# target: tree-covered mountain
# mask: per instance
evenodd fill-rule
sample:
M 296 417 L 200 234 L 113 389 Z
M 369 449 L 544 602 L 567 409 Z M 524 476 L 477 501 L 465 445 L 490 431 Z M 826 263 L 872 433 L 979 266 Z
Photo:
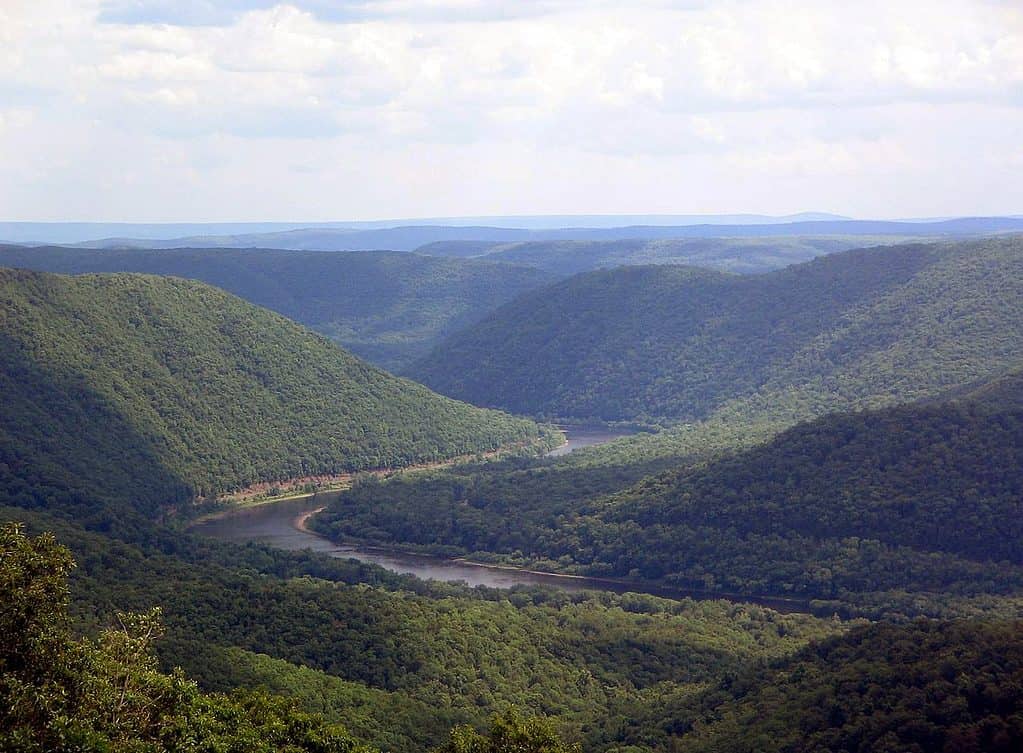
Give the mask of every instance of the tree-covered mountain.
M 767 287 L 742 287 L 754 331 L 779 334 L 773 350 L 743 329 L 732 275 L 669 267 L 657 306 L 640 317 L 653 339 L 672 333 L 655 325 L 678 305 L 703 312 L 717 300 L 734 301 L 686 341 L 686 373 L 722 376 L 732 391 L 687 382 L 688 415 L 706 418 L 671 435 L 676 455 L 646 453 L 658 436 L 561 460 L 519 457 L 357 485 L 317 524 L 328 533 L 488 555 L 548 569 L 650 578 L 711 591 L 792 595 L 827 619 L 726 602 L 530 589 L 503 591 L 424 581 L 321 555 L 198 539 L 155 515 L 168 503 L 261 480 L 432 460 L 538 438 L 536 425 L 452 401 L 371 367 L 283 317 L 198 282 L 128 274 L 69 276 L 0 269 L 0 521 L 23 521 L 33 535 L 52 530 L 77 559 L 68 600 L 64 584 L 71 558 L 48 539 L 29 539 L 14 525 L 0 529 L 0 747 L 15 750 L 360 750 L 472 752 L 667 751 L 797 750 L 996 751 L 1020 748 L 1020 624 L 997 620 L 1022 614 L 1023 372 L 1020 368 L 1018 240 L 974 244 L 853 252 L 767 276 Z M 654 271 L 626 269 L 607 300 L 620 300 Z M 481 734 L 493 712 L 511 706 L 557 718 L 547 723 L 503 713 Z M 886 617 L 907 624 L 854 627 L 834 615 Z M 906 622 L 917 616 L 984 616 L 984 621 Z M 594 310 L 576 338 L 604 326 Z M 743 348 L 770 367 L 738 364 Z
M 917 244 L 847 251 L 763 275 L 737 276 L 676 266 L 627 267 L 583 274 L 524 295 L 451 338 L 406 373 L 439 391 L 478 404 L 524 413 L 567 417 L 691 421 L 731 413 L 747 418 L 804 419 L 830 411 L 918 399 L 997 373 L 1023 353 L 1023 237 L 945 244 Z
M 394 252 L 322 253 L 252 249 L 95 250 L 51 247 L 0 246 L 0 265 L 66 274 L 132 272 L 177 276 L 207 282 L 258 305 L 269 308 L 334 339 L 355 354 L 393 372 L 425 354 L 443 338 L 482 318 L 486 313 L 522 293 L 554 280 L 552 275 L 517 265 L 478 260 L 457 260 Z
M 325 339 L 280 316 L 201 283 L 178 279 L 133 275 L 62 276 L 0 268 L 0 487 L 8 501 L 38 495 L 39 484 L 108 498 L 118 495 L 148 509 L 263 481 L 407 465 L 491 450 L 503 444 L 533 440 L 539 435 L 535 424 L 453 401 L 361 362 Z M 33 504 L 47 505 L 45 494 Z
M 899 237 L 839 236 L 806 237 L 794 236 L 771 238 L 688 238 L 597 240 L 525 241 L 510 243 L 490 243 L 479 241 L 454 241 L 431 243 L 416 249 L 418 253 L 442 256 L 474 257 L 531 266 L 563 277 L 583 272 L 629 265 L 664 264 L 688 265 L 738 273 L 760 273 L 807 261 L 822 255 L 879 243 L 896 243 Z

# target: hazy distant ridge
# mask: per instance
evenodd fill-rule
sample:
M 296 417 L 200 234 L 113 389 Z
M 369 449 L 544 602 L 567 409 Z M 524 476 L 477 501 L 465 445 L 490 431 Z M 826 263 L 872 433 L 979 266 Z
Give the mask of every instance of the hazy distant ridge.
M 1023 232 L 1023 217 L 991 217 L 987 218 L 963 218 L 935 221 L 909 221 L 818 219 L 782 222 L 769 218 L 757 223 L 736 222 L 732 224 L 705 222 L 698 224 L 632 224 L 613 227 L 573 226 L 535 229 L 512 226 L 415 224 L 363 229 L 350 223 L 324 223 L 315 227 L 288 225 L 166 225 L 36 225 L 16 223 L 0 223 L 0 239 L 16 242 L 80 243 L 93 248 L 120 247 L 160 248 L 187 247 L 254 247 L 325 251 L 390 249 L 410 251 L 429 243 L 455 240 L 500 242 L 554 240 L 593 240 L 814 235 L 855 235 L 964 236 L 1006 232 Z M 597 223 L 593 218 L 576 218 L 583 222 Z M 179 230 L 196 234 L 176 235 Z

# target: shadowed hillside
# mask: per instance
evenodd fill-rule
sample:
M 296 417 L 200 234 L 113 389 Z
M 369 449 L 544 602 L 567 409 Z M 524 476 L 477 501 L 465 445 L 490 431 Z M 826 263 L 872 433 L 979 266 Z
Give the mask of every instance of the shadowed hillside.
M 70 277 L 0 269 L 0 392 L 4 409 L 0 417 L 0 466 L 6 495 L 18 499 L 20 486 L 43 482 L 55 488 L 84 490 L 104 496 L 128 496 L 146 508 L 198 494 L 208 495 L 261 481 L 406 465 L 494 449 L 501 444 L 535 439 L 538 428 L 529 422 L 452 401 L 361 362 L 332 343 L 279 316 L 203 284 L 178 279 L 128 275 Z

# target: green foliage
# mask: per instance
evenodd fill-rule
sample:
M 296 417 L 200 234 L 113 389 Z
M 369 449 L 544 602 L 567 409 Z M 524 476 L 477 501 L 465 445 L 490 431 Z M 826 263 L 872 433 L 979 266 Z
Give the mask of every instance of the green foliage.
M 550 721 L 542 718 L 522 718 L 512 710 L 494 716 L 485 735 L 468 726 L 459 727 L 453 730 L 447 743 L 437 748 L 434 753 L 581 753 L 580 745 L 568 745 L 562 742 Z
M 17 524 L 0 524 L 0 580 L 5 598 L 0 606 L 0 628 L 5 639 L 0 642 L 0 749 L 7 751 L 108 751 L 112 753 L 215 750 L 223 751 L 341 753 L 367 750 L 340 727 L 298 710 L 292 703 L 263 694 L 204 695 L 178 672 L 168 675 L 158 672 L 151 644 L 160 633 L 159 609 L 136 615 L 118 615 L 118 626 L 104 630 L 97 640 L 79 639 L 72 635 L 67 614 L 66 575 L 72 565 L 70 554 L 49 536 L 28 539 Z
M 198 280 L 221 288 L 255 304 L 266 307 L 334 339 L 355 354 L 393 372 L 425 354 L 443 338 L 481 319 L 485 314 L 519 294 L 554 280 L 553 276 L 526 267 L 481 260 L 457 260 L 397 252 L 311 252 L 256 249 L 93 250 L 52 247 L 0 246 L 0 265 L 67 274 L 129 272 L 167 275 Z
M 673 749 L 685 753 L 824 753 L 828 751 L 882 751 L 894 753 L 1006 753 L 1023 749 L 1023 623 L 920 622 L 905 626 L 875 625 L 817 645 L 774 669 L 761 672 L 733 684 L 729 693 L 735 698 L 720 704 L 722 693 L 716 692 L 704 701 L 710 710 L 705 717 L 674 722 L 687 732 L 676 740 Z
M 569 372 L 547 374 L 549 356 L 566 369 L 601 351 L 591 395 L 562 380 L 558 399 L 620 415 L 703 418 L 663 436 L 639 437 L 556 461 L 520 458 L 356 485 L 316 524 L 329 534 L 485 555 L 544 568 L 646 578 L 706 591 L 798 595 L 826 615 L 986 614 L 989 621 L 870 626 L 847 635 L 847 624 L 740 604 L 536 589 L 492 590 L 423 582 L 323 556 L 201 541 L 156 521 L 167 503 L 258 481 L 432 460 L 537 437 L 536 425 L 452 402 L 373 369 L 287 321 L 195 282 L 132 276 L 66 278 L 0 270 L 0 504 L 0 516 L 57 532 L 76 554 L 73 601 L 65 585 L 73 560 L 51 537 L 28 539 L 16 525 L 0 529 L 0 750 L 361 750 L 346 728 L 385 750 L 464 752 L 678 749 L 683 751 L 1016 750 L 1022 745 L 1023 624 L 992 622 L 991 615 L 1023 613 L 1023 557 L 1019 502 L 1023 495 L 1023 371 L 1002 372 L 1020 361 L 1018 239 L 856 252 L 745 282 L 720 274 L 668 268 L 603 273 L 568 284 L 603 288 L 537 358 L 511 335 L 508 350 L 533 360 L 525 388 L 538 394 Z M 830 410 L 873 409 L 831 415 L 775 432 Z M 884 405 L 937 395 L 943 399 L 892 408 Z
M 68 277 L 0 269 L 0 395 L 5 409 L 0 416 L 0 489 L 9 504 L 52 507 L 56 495 L 128 500 L 151 512 L 162 504 L 280 479 L 403 466 L 491 450 L 505 443 L 530 441 L 539 435 L 535 424 L 438 397 L 422 387 L 371 367 L 290 321 L 203 284 L 176 279 L 128 275 Z
M 118 611 L 144 612 L 156 605 L 163 606 L 167 635 L 158 645 L 165 666 L 180 666 L 206 688 L 259 687 L 294 697 L 305 708 L 324 713 L 374 744 L 394 750 L 411 751 L 442 743 L 453 723 L 482 725 L 494 709 L 516 706 L 530 713 L 557 716 L 568 740 L 585 739 L 592 750 L 614 745 L 622 718 L 650 698 L 695 687 L 759 661 L 788 655 L 844 626 L 802 615 L 782 615 L 754 605 L 668 600 L 634 594 L 571 593 L 537 589 L 506 591 L 447 586 L 419 594 L 408 590 L 409 578 L 376 588 L 302 576 L 312 568 L 329 577 L 324 558 L 306 554 L 279 569 L 282 578 L 259 566 L 261 549 L 220 544 L 224 566 L 197 552 L 191 565 L 182 557 L 148 552 L 34 513 L 2 512 L 31 522 L 34 529 L 55 527 L 81 563 L 75 577 L 75 607 L 85 624 L 100 627 L 103 615 Z
M 518 413 L 611 420 L 672 420 L 723 419 L 735 424 L 781 421 L 790 424 L 830 412 L 891 404 L 930 396 L 995 374 L 1015 364 L 1023 347 L 1023 241 L 1019 237 L 950 244 L 910 245 L 843 252 L 763 275 L 742 277 L 674 266 L 630 267 L 587 273 L 525 295 L 495 311 L 482 322 L 453 336 L 407 372 L 438 391 L 481 405 L 501 407 Z

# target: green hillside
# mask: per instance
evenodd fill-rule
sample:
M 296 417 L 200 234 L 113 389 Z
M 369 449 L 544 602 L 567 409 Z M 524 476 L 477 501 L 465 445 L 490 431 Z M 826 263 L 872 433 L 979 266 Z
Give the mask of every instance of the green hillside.
M 131 499 L 150 510 L 161 504 L 216 493 L 257 482 L 383 467 L 397 467 L 493 449 L 503 444 L 534 439 L 539 435 L 535 424 L 452 401 L 361 362 L 332 343 L 279 316 L 203 284 L 178 279 L 128 275 L 68 277 L 24 271 L 0 270 L 0 403 L 0 490 L 17 504 L 49 504 L 45 497 L 33 499 L 41 486 L 107 498 Z
M 866 591 L 978 592 L 1018 590 L 1023 583 L 1023 529 L 1019 510 L 1023 493 L 1023 392 L 1018 373 L 955 403 L 897 407 L 873 412 L 834 415 L 792 428 L 762 446 L 704 465 L 654 478 L 597 505 L 584 545 L 592 546 L 595 559 L 618 571 L 637 570 L 650 578 L 717 583 L 726 589 L 797 593 L 823 599 L 841 599 Z
M 1009 753 L 1023 749 L 1023 622 L 967 622 L 937 623 L 921 621 L 908 626 L 876 625 L 827 641 L 776 667 L 731 684 L 729 691 L 712 693 L 703 702 L 709 707 L 703 715 L 662 715 L 661 724 L 677 729 L 672 749 L 686 753 L 822 753 L 833 751 L 884 751 L 888 753 Z M 719 704 L 721 697 L 734 697 Z
M 1023 353 L 1023 237 L 952 244 L 909 245 L 843 252 L 760 276 L 737 276 L 672 266 L 633 267 L 587 273 L 522 296 L 446 342 L 407 372 L 436 390 L 481 405 L 500 407 L 520 413 L 613 420 L 643 419 L 692 421 L 716 414 L 793 422 L 831 411 L 919 399 L 999 372 Z
M 552 275 L 515 265 L 479 260 L 458 260 L 387 251 L 332 253 L 254 249 L 93 250 L 52 247 L 0 246 L 0 265 L 66 274 L 132 272 L 168 275 L 199 280 L 221 288 L 258 305 L 269 308 L 330 337 L 359 356 L 393 372 L 424 355 L 443 338 L 483 317 L 488 312 L 519 294 L 554 280 Z

